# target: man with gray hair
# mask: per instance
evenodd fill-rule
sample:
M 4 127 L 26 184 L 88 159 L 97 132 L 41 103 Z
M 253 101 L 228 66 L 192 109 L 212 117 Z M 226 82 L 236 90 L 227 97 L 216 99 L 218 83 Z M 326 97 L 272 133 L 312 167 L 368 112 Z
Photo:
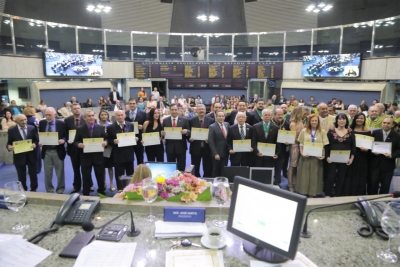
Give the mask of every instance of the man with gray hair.
M 351 125 L 353 121 L 354 117 L 357 113 L 357 106 L 353 104 L 352 104 L 348 106 L 348 113 L 349 125 Z
M 318 111 L 321 124 L 321 128 L 325 130 L 325 132 L 328 132 L 330 128 L 334 127 L 335 117 L 328 114 L 328 107 L 326 103 L 322 102 L 318 104 L 317 109 Z
M 65 105 L 65 107 L 60 108 L 58 111 L 61 115 L 62 116 L 65 118 L 66 118 L 72 115 L 71 106 L 72 105 L 71 102 L 66 102 Z
M 61 194 L 65 191 L 65 181 L 64 160 L 66 156 L 66 151 L 64 145 L 68 138 L 67 135 L 67 130 L 65 122 L 60 120 L 56 120 L 56 110 L 52 107 L 48 107 L 45 112 L 45 120 L 41 120 L 39 123 L 39 133 L 49 133 L 53 132 L 58 134 L 58 140 L 57 144 L 43 145 L 43 140 L 40 140 L 39 145 L 42 149 L 42 158 L 44 162 L 44 178 L 46 191 L 49 193 L 54 193 L 54 188 L 52 183 L 53 171 L 54 168 L 57 178 L 56 193 Z

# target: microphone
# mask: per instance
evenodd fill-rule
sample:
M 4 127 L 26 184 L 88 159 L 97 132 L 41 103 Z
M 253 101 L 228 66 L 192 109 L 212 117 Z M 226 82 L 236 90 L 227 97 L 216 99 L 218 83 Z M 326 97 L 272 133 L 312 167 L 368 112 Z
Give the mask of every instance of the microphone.
M 307 230 L 308 221 L 308 217 L 311 212 L 315 210 L 320 209 L 338 206 L 350 204 L 359 203 L 365 201 L 369 201 L 378 199 L 385 198 L 389 197 L 396 198 L 400 197 L 400 191 L 395 191 L 395 192 L 391 194 L 373 198 L 369 199 L 360 200 L 348 202 L 337 204 L 328 205 L 324 206 L 316 207 L 308 211 L 303 227 L 302 231 L 300 236 L 304 238 L 310 238 L 311 236 L 309 232 Z

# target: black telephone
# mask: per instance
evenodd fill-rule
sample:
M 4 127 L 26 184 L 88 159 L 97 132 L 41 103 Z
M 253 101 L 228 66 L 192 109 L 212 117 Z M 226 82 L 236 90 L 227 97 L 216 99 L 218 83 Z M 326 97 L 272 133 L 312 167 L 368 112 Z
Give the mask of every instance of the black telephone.
M 371 202 L 362 197 L 357 198 L 361 202 L 354 205 L 360 210 L 360 216 L 366 219 L 367 224 L 359 228 L 357 231 L 360 236 L 367 237 L 371 236 L 375 231 L 378 236 L 382 237 L 383 239 L 387 240 L 388 238 L 387 234 L 382 230 L 380 221 L 387 204 L 386 202 Z
M 99 200 L 81 200 L 79 193 L 74 193 L 64 202 L 59 211 L 55 220 L 55 224 L 82 224 L 85 222 L 89 222 L 93 213 L 94 213 L 96 209 L 99 205 Z

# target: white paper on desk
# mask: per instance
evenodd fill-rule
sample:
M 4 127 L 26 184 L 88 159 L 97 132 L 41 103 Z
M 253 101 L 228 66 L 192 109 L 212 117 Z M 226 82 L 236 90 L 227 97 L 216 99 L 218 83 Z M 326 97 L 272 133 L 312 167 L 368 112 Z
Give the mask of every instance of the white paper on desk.
M 317 267 L 317 265 L 315 264 L 300 252 L 297 252 L 296 256 L 294 260 L 290 260 L 284 263 L 280 264 L 275 264 L 254 260 L 250 260 L 250 267 L 272 267 L 270 266 L 279 267 Z
M 205 223 L 199 223 L 177 222 L 173 222 L 155 221 L 155 238 L 166 238 L 195 236 L 201 236 L 205 234 L 207 230 L 207 227 Z
M 86 246 L 81 250 L 79 255 L 73 267 L 83 267 L 90 266 L 103 267 L 108 266 L 129 267 L 132 265 L 134 254 L 136 249 L 137 243 L 119 243 L 99 241 L 94 241 Z
M 205 267 L 203 266 L 212 267 L 224 267 L 223 254 L 221 250 L 171 250 L 166 252 L 166 267 L 185 267 L 189 266 L 194 267 Z
M 25 266 L 23 267 L 35 266 L 37 265 L 49 256 L 52 252 L 42 248 L 27 241 L 16 235 L 14 238 L 5 237 L 8 241 L 0 242 L 0 265 L 3 267 L 10 267 Z

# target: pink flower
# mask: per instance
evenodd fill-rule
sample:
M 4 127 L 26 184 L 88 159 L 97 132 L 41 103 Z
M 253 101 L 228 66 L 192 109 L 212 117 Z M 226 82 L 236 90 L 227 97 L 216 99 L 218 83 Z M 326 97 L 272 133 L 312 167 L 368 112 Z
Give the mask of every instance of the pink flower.
M 161 192 L 163 193 L 160 193 L 159 197 L 160 195 L 160 197 L 165 199 L 169 197 L 169 194 L 165 192 Z
M 344 136 L 347 138 L 349 138 L 349 135 L 347 134 Z
M 339 142 L 343 142 L 343 139 L 341 138 L 338 139 Z
M 339 135 L 336 133 L 333 134 L 334 138 L 335 137 Z
M 348 132 L 352 132 L 352 129 L 350 128 L 348 128 Z

